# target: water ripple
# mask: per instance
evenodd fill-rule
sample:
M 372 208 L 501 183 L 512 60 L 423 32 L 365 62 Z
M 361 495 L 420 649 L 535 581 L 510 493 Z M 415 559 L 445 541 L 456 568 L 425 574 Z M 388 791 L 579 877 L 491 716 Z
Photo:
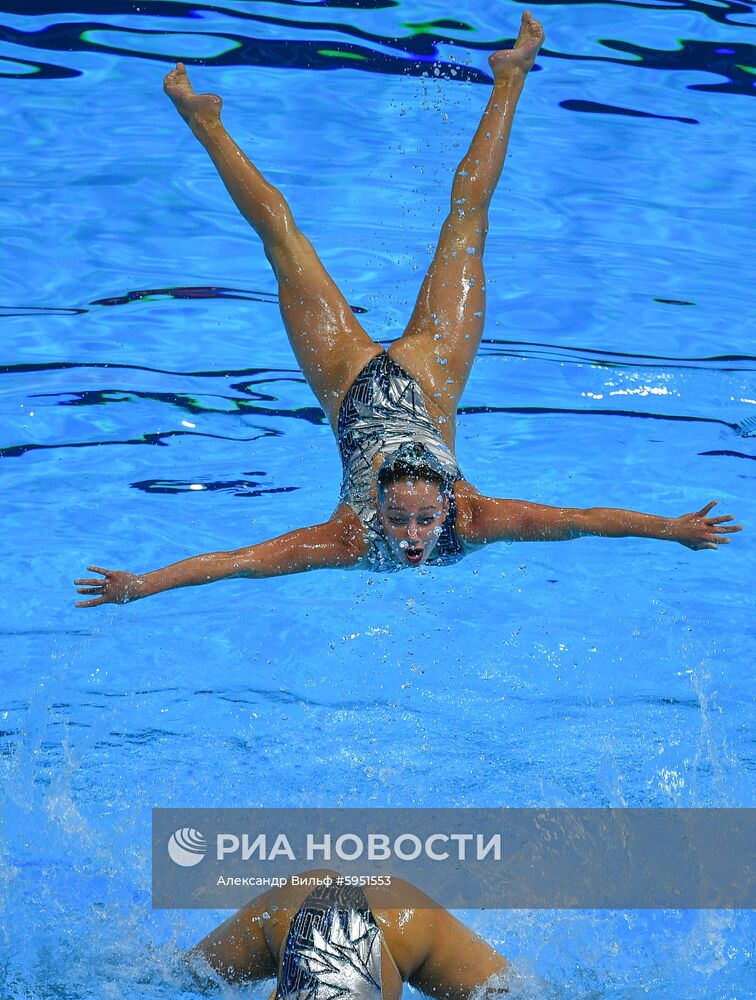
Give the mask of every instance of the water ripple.
M 687 124 L 699 124 L 698 120 L 693 118 L 656 114 L 649 112 L 583 100 L 569 99 L 560 102 L 560 106 L 566 110 L 588 113 L 612 114 L 616 115 L 641 118 L 650 118 L 660 120 L 675 121 Z
M 477 40 L 482 28 L 462 20 L 445 18 L 420 22 L 398 22 L 394 33 L 380 34 L 343 21 L 295 19 L 242 10 L 220 4 L 145 2 L 138 7 L 126 2 L 63 4 L 31 0 L 22 4 L 10 4 L 6 11 L 36 18 L 64 12 L 80 20 L 54 23 L 31 31 L 5 26 L 0 28 L 0 40 L 31 50 L 110 54 L 169 63 L 179 59 L 190 65 L 217 66 L 250 65 L 322 70 L 345 68 L 392 75 L 432 76 L 486 84 L 492 79 L 487 72 L 455 57 L 455 50 L 487 52 L 513 44 L 511 36 Z M 718 74 L 726 82 L 688 85 L 691 90 L 750 95 L 756 92 L 753 76 L 754 47 L 750 44 L 683 39 L 676 50 L 661 50 L 612 39 L 599 39 L 600 46 L 632 57 L 627 59 L 577 54 L 545 47 L 539 58 L 618 62 L 633 68 Z M 688 0 L 666 4 L 640 4 L 621 1 L 604 6 L 696 13 L 721 24 L 740 26 L 734 16 L 753 14 L 750 4 L 734 2 L 710 3 Z M 395 2 L 345 2 L 297 3 L 290 0 L 277 5 L 310 11 L 351 10 L 357 15 L 400 6 Z M 14 70 L 14 60 L 7 60 L 2 76 L 19 77 L 34 75 L 34 80 L 78 74 L 84 71 L 25 60 Z M 182 25 L 172 32 L 140 27 L 162 17 Z M 128 17 L 128 27 L 104 21 L 83 20 L 88 15 Z M 575 101 L 561 105 L 575 111 L 597 111 L 590 102 Z M 604 106 L 611 113 L 645 116 L 650 113 Z M 208 30 L 227 19 L 229 30 Z M 538 6 L 547 6 L 562 0 L 543 0 Z M 576 0 L 587 5 L 596 0 Z M 264 38 L 250 35 L 254 29 Z
M 201 432 L 173 431 L 146 433 L 137 437 L 125 439 L 99 439 L 81 442 L 57 442 L 49 444 L 26 443 L 0 448 L 0 457 L 20 457 L 28 452 L 97 447 L 108 445 L 154 445 L 165 446 L 169 439 L 187 436 L 233 441 L 244 441 L 251 442 L 265 437 L 278 436 L 279 432 L 271 429 L 260 429 L 260 433 L 250 436 L 239 437 Z
M 259 482 L 252 480 L 239 479 L 230 481 L 213 481 L 203 480 L 195 482 L 168 480 L 145 480 L 131 483 L 131 487 L 151 494 L 174 494 L 195 491 L 225 492 L 238 497 L 259 497 L 270 494 L 294 492 L 298 487 L 263 487 Z

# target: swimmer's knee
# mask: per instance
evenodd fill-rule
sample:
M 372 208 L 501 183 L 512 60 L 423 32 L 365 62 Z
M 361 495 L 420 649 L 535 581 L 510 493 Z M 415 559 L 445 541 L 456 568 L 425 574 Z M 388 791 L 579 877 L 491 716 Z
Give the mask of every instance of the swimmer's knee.
M 277 257 L 272 247 L 271 247 L 266 244 L 264 248 L 265 255 L 273 271 L 275 277 L 278 278 L 279 274 L 277 264 Z
M 271 197 L 261 202 L 252 224 L 263 242 L 269 259 L 271 255 L 276 253 L 277 249 L 295 241 L 302 236 L 289 206 L 277 190 L 273 189 L 278 197 Z
M 292 218 L 290 225 L 281 228 L 264 240 L 264 248 L 265 254 L 279 282 L 286 282 L 290 279 L 296 281 L 301 280 L 302 275 L 319 262 L 311 243 L 297 227 Z
M 456 246 L 466 250 L 472 247 L 482 249 L 485 244 L 489 226 L 488 213 L 482 210 L 468 210 L 456 209 L 449 214 L 444 223 L 442 233 L 444 241 L 451 246 Z

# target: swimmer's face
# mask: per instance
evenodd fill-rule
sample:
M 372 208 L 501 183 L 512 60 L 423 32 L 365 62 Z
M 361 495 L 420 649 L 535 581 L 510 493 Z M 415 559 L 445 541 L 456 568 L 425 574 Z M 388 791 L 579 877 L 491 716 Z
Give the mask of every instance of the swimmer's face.
M 420 479 L 414 480 L 407 479 L 393 483 L 386 488 L 378 509 L 379 519 L 386 539 L 396 559 L 402 564 L 409 566 L 419 566 L 426 562 L 436 545 L 448 512 L 448 498 L 442 496 L 438 484 Z

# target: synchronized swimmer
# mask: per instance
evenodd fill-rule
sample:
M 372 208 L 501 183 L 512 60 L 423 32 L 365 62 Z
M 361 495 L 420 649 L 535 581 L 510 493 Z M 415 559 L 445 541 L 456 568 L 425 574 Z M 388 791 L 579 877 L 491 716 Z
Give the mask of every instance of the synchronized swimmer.
M 257 897 L 200 941 L 184 958 L 204 986 L 208 970 L 230 983 L 252 983 L 276 977 L 276 987 L 269 1000 L 399 1000 L 406 981 L 426 995 L 450 1000 L 464 1000 L 474 994 L 481 1000 L 492 999 L 506 993 L 511 970 L 506 958 L 412 884 L 391 876 L 388 887 L 355 887 L 339 885 L 342 880 L 335 871 L 303 872 L 303 882 L 314 886 L 288 885 Z
M 710 516 L 715 500 L 695 512 L 672 518 L 615 508 L 566 508 L 486 496 L 465 480 L 455 457 L 456 410 L 482 338 L 485 306 L 484 249 L 488 224 L 488 208 L 503 167 L 517 103 L 544 37 L 541 25 L 526 11 L 513 49 L 494 52 L 489 61 L 494 75 L 494 88 L 469 148 L 454 176 L 450 211 L 442 227 L 436 251 L 404 334 L 385 350 L 368 336 L 296 223 L 281 193 L 267 182 L 224 129 L 219 96 L 195 93 L 182 63 L 166 76 L 164 89 L 211 159 L 236 205 L 260 237 L 277 280 L 282 318 L 296 359 L 332 425 L 344 468 L 339 503 L 330 519 L 248 547 L 199 555 L 142 575 L 88 566 L 101 576 L 76 580 L 81 607 L 127 603 L 162 591 L 238 577 L 262 578 L 328 568 L 362 567 L 375 571 L 453 563 L 478 547 L 500 541 L 559 541 L 590 535 L 609 537 L 646 537 L 677 542 L 693 550 L 716 549 L 742 526 L 731 524 L 733 516 Z

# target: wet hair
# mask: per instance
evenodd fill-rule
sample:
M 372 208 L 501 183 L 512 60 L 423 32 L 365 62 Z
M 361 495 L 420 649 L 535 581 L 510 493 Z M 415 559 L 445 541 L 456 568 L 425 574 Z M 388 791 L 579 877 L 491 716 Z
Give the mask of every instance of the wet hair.
M 444 477 L 429 465 L 399 459 L 391 464 L 383 467 L 380 471 L 377 478 L 377 491 L 379 505 L 383 500 L 387 489 L 398 482 L 419 480 L 436 484 L 439 488 L 439 493 L 443 494 Z

